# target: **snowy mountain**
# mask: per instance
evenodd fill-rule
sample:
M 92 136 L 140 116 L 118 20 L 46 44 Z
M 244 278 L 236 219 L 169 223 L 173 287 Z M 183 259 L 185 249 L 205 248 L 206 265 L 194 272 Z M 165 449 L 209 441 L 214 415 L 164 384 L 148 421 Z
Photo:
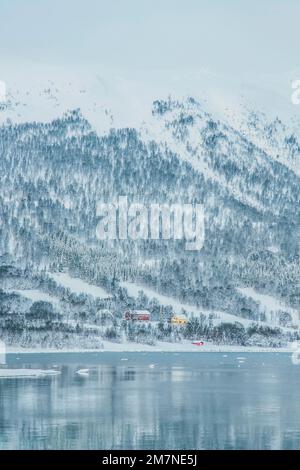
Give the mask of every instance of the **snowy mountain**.
M 234 118 L 232 113 L 213 112 L 205 102 L 193 98 L 156 100 L 142 124 L 134 128 L 115 128 L 112 114 L 103 106 L 106 131 L 98 133 L 80 109 L 70 110 L 50 121 L 27 121 L 25 103 L 11 95 L 0 111 L 3 123 L 0 129 L 0 207 L 1 227 L 0 252 L 2 256 L 1 327 L 6 333 L 16 327 L 18 332 L 10 342 L 33 343 L 28 339 L 34 320 L 35 328 L 45 331 L 63 324 L 68 335 L 80 335 L 80 344 L 87 346 L 89 339 L 83 341 L 81 335 L 89 338 L 91 329 L 96 338 L 102 334 L 96 324 L 96 314 L 100 299 L 90 298 L 87 292 L 72 292 L 48 273 L 67 271 L 76 279 L 107 291 L 108 296 L 100 307 L 113 309 L 119 329 L 123 309 L 130 305 L 148 306 L 159 321 L 159 307 L 152 299 L 134 296 L 124 290 L 125 283 L 135 283 L 157 293 L 158 299 L 173 298 L 192 317 L 202 320 L 201 333 L 212 339 L 251 343 L 251 334 L 266 337 L 289 335 L 294 338 L 298 335 L 300 299 L 299 241 L 300 213 L 299 131 L 297 125 L 286 124 L 278 118 L 270 121 L 265 114 L 245 109 Z M 205 204 L 205 242 L 200 252 L 185 252 L 183 241 L 149 240 L 131 240 L 99 241 L 96 237 L 96 202 L 113 201 L 120 195 L 126 195 L 131 202 L 155 203 L 196 202 Z M 65 105 L 53 91 L 53 84 L 40 95 L 58 112 Z M 261 308 L 259 295 L 275 299 L 274 305 L 280 306 L 271 317 L 267 308 Z M 38 302 L 44 303 L 47 321 L 40 323 Z M 228 332 L 220 323 L 226 325 L 239 321 L 238 330 Z M 75 100 L 80 105 L 80 94 L 87 110 L 86 91 L 82 88 Z M 21 105 L 24 112 L 24 118 L 14 119 Z M 54 345 L 70 343 L 60 335 Z M 47 302 L 48 295 L 57 297 L 59 302 Z M 248 331 L 254 321 L 258 326 Z M 168 312 L 166 301 L 161 306 Z M 99 113 L 96 104 L 93 113 Z M 37 291 L 44 295 L 36 297 Z

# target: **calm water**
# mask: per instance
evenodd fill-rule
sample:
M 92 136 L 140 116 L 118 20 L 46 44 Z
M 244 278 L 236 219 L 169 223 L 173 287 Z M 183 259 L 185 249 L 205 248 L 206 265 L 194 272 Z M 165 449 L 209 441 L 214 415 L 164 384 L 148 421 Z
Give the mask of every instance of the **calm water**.
M 62 375 L 35 379 L 0 379 L 0 449 L 7 449 L 239 449 L 300 449 L 300 366 L 293 365 L 288 354 L 253 353 L 243 354 L 228 353 L 226 358 L 222 353 L 161 353 L 135 354 L 100 353 L 61 354 L 44 354 L 8 355 L 8 367 L 57 368 Z M 75 373 L 79 368 L 90 368 L 89 376 L 81 376 Z

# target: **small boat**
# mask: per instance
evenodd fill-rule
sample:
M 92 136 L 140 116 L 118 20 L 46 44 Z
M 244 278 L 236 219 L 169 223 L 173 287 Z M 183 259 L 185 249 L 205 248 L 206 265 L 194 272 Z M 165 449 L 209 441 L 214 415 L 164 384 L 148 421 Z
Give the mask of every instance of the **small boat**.
M 204 342 L 202 341 L 195 341 L 191 343 L 194 345 L 197 346 L 204 346 Z

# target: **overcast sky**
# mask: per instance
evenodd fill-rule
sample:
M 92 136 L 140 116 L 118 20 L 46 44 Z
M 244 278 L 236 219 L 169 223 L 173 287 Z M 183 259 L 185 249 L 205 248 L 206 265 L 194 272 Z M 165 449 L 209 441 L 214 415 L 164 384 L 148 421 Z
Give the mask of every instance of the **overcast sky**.
M 151 108 L 152 100 L 170 95 L 180 98 L 189 95 L 206 101 L 214 111 L 238 108 L 243 97 L 250 99 L 250 105 L 281 116 L 299 113 L 299 108 L 291 104 L 291 82 L 300 78 L 300 27 L 300 0 L 0 0 L 0 80 L 6 81 L 6 88 L 18 101 L 27 103 L 26 107 L 18 108 L 9 118 L 25 120 L 51 118 L 67 107 L 92 108 L 94 102 L 112 110 L 114 117 L 118 116 L 122 125 L 135 125 Z M 51 83 L 60 91 L 57 100 L 61 105 L 60 111 L 49 99 L 41 104 L 41 91 Z M 85 95 L 75 94 L 82 88 L 88 91 Z M 98 123 L 98 111 L 94 111 Z
M 299 22 L 300 16 L 300 0 L 121 0 L 0 0 L 0 67 L 10 63 L 37 62 L 49 65 L 77 66 L 88 68 L 102 66 L 118 69 L 168 69 L 207 68 L 216 72 L 243 75 L 261 73 L 279 73 L 298 68 L 300 36 Z

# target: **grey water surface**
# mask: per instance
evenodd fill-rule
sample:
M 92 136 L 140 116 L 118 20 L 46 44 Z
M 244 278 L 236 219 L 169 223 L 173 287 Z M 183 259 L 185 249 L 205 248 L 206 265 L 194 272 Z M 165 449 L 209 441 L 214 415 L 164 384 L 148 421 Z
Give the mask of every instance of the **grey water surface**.
M 44 354 L 8 354 L 6 368 L 36 368 L 60 370 L 60 375 L 37 378 L 0 378 L 0 449 L 300 449 L 300 366 L 293 365 L 289 354 L 280 353 L 54 353 Z M 90 369 L 83 375 L 76 372 L 82 369 Z

